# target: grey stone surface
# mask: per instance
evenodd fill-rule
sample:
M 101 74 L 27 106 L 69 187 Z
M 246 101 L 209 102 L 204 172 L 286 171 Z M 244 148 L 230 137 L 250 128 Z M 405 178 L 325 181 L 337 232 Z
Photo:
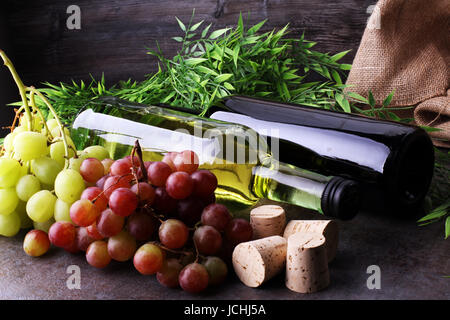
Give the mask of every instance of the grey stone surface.
M 193 299 L 234 300 L 239 299 L 264 300 L 281 299 L 279 300 L 375 299 L 450 299 L 450 279 L 443 276 L 450 275 L 450 240 L 444 240 L 443 223 L 437 223 L 421 227 L 412 219 L 405 220 L 379 215 L 362 213 L 351 221 L 339 222 L 340 230 L 340 241 L 337 257 L 330 265 L 331 284 L 326 290 L 312 294 L 300 294 L 291 291 L 284 286 L 284 274 L 279 275 L 257 289 L 249 288 L 243 285 L 233 273 L 224 285 L 211 289 L 199 295 L 191 295 L 179 289 L 169 289 L 160 285 L 154 276 L 143 276 L 136 271 L 131 262 L 122 263 L 114 262 L 101 271 L 88 265 L 83 254 L 71 254 L 57 248 L 52 248 L 45 256 L 38 258 L 30 258 L 22 251 L 22 241 L 25 231 L 12 238 L 0 237 L 0 299 L 148 299 Z M 369 276 L 366 272 L 369 265 L 378 265 L 381 270 L 381 289 L 368 290 L 366 283 Z M 69 290 L 65 284 L 70 275 L 66 271 L 69 265 L 78 265 L 81 270 L 81 289 Z M 302 218 L 315 219 L 323 217 L 302 212 L 298 208 L 286 207 L 289 218 Z

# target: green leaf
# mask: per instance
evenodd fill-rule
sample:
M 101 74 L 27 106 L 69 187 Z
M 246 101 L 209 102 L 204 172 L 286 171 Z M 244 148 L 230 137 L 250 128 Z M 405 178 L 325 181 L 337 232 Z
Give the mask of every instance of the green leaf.
M 340 69 L 343 70 L 351 70 L 352 66 L 351 64 L 340 64 Z
M 371 91 L 369 91 L 369 97 L 368 102 L 369 100 L 369 104 L 371 107 L 375 107 L 376 103 L 376 102 L 373 95 Z
M 385 107 L 387 107 L 391 102 L 393 98 L 395 90 L 391 92 L 385 99 L 382 104 Z
M 172 39 L 178 42 L 182 42 L 183 40 L 183 38 L 181 37 L 172 37 Z
M 220 29 L 215 31 L 210 34 L 209 39 L 215 39 L 221 36 L 229 30 L 231 29 L 229 28 L 222 28 L 224 29 Z
M 236 45 L 233 51 L 232 57 L 233 55 L 233 61 L 236 68 L 237 68 L 237 64 L 239 56 L 240 49 L 240 45 Z
M 367 104 L 370 102 L 367 99 L 360 95 L 354 92 L 347 92 L 347 94 L 348 96 L 357 100 L 365 103 Z
M 342 80 L 340 76 L 339 77 L 339 73 L 336 70 L 332 69 L 331 72 L 331 74 L 333 78 L 336 82 L 336 83 L 341 84 L 342 84 Z
M 262 21 L 250 28 L 247 32 L 247 34 L 253 34 L 257 32 L 267 21 L 267 19 L 266 19 Z
M 185 63 L 190 66 L 194 66 L 199 64 L 203 62 L 209 60 L 205 58 L 200 58 L 200 57 L 198 58 L 191 58 L 184 60 Z
M 338 93 L 335 96 L 336 100 L 341 107 L 344 111 L 350 113 L 351 111 L 351 109 L 348 101 L 342 94 Z
M 228 82 L 224 82 L 224 84 L 223 84 L 226 89 L 231 90 L 235 90 L 234 86 L 232 85 Z
M 446 219 L 445 224 L 445 239 L 447 239 L 450 235 L 450 217 L 449 215 Z
M 207 74 L 211 74 L 215 76 L 219 75 L 218 74 L 217 72 L 205 66 L 201 65 L 200 65 L 196 67 L 196 70 L 203 73 Z
M 421 125 L 420 127 L 426 131 L 429 132 L 433 132 L 442 131 L 442 129 L 438 128 L 432 127 Z
M 182 31 L 186 32 L 186 28 L 184 24 L 176 17 L 175 18 L 177 21 Z
M 203 20 L 195 24 L 191 27 L 189 31 L 193 32 L 193 31 L 197 30 L 200 25 L 205 21 Z
M 348 51 L 344 51 L 336 54 L 331 57 L 330 58 L 331 61 L 336 62 L 342 58 L 348 53 L 352 50 L 346 50 Z
M 214 81 L 218 83 L 221 83 L 228 80 L 229 79 L 234 75 L 230 73 L 223 73 L 225 74 L 218 75 L 215 79 Z
M 201 37 L 204 38 L 205 38 L 205 37 L 209 30 L 212 24 L 211 23 L 206 27 L 205 28 L 202 32 Z
M 237 29 L 241 35 L 243 34 L 244 30 L 244 25 L 243 20 L 242 13 L 241 11 L 239 17 L 238 22 Z

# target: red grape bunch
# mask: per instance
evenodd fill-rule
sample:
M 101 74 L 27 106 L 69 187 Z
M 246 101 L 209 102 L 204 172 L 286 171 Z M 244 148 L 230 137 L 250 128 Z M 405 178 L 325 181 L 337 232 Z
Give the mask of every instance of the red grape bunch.
M 165 155 L 161 161 L 144 162 L 140 156 L 141 152 L 138 143 L 131 155 L 118 160 L 89 158 L 83 159 L 78 170 L 87 186 L 78 199 L 71 204 L 69 210 L 70 218 L 65 221 L 57 221 L 49 227 L 48 236 L 50 243 L 72 253 L 85 252 L 87 262 L 93 267 L 104 268 L 113 260 L 121 262 L 132 261 L 136 270 L 143 275 L 155 275 L 158 282 L 170 288 L 180 287 L 189 293 L 199 293 L 208 287 L 221 284 L 227 277 L 232 250 L 236 244 L 252 239 L 252 229 L 248 221 L 243 219 L 234 219 L 228 210 L 224 205 L 216 203 L 214 193 L 218 184 L 216 176 L 208 170 L 199 170 L 198 156 L 192 151 L 172 152 Z M 35 232 L 29 236 L 25 250 L 38 255 L 43 254 L 36 242 L 46 236 Z M 44 241 L 43 245 L 48 247 L 49 243 Z

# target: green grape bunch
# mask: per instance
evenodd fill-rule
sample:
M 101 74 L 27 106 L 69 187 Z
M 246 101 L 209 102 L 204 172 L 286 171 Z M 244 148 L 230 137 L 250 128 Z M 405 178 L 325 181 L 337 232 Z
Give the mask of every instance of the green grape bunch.
M 1 49 L 0 55 L 16 82 L 21 98 L 21 105 L 16 111 L 16 115 L 10 128 L 11 132 L 4 138 L 0 152 L 0 235 L 8 237 L 14 236 L 22 229 L 33 227 L 47 232 L 52 223 L 59 220 L 63 220 L 71 222 L 67 212 L 71 204 L 80 198 L 82 191 L 86 188 L 86 184 L 79 172 L 79 162 L 89 157 L 109 157 L 108 152 L 100 146 L 92 146 L 82 152 L 77 152 L 68 130 L 63 125 L 51 104 L 43 93 L 31 86 L 25 86 L 16 71 L 11 61 Z M 47 120 L 36 103 L 36 97 L 44 102 L 49 115 Z

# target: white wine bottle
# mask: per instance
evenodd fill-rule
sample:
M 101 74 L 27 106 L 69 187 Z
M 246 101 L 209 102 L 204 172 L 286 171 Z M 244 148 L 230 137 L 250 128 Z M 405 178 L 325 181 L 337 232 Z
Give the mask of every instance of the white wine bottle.
M 190 149 L 199 155 L 200 168 L 209 170 L 215 174 L 218 180 L 218 187 L 215 194 L 218 202 L 224 203 L 232 209 L 238 210 L 255 205 L 259 199 L 263 198 L 292 204 L 317 211 L 327 216 L 344 220 L 353 218 L 359 210 L 360 203 L 358 184 L 352 180 L 330 176 L 325 176 L 282 163 L 275 159 L 264 138 L 253 130 L 244 126 L 200 117 L 178 111 L 155 106 L 147 106 L 127 102 L 116 98 L 108 97 L 88 103 L 78 115 L 72 125 L 72 138 L 79 149 L 97 143 L 107 148 L 114 160 L 130 154 L 137 139 L 142 149 L 144 161 L 159 161 L 167 152 L 177 152 Z

